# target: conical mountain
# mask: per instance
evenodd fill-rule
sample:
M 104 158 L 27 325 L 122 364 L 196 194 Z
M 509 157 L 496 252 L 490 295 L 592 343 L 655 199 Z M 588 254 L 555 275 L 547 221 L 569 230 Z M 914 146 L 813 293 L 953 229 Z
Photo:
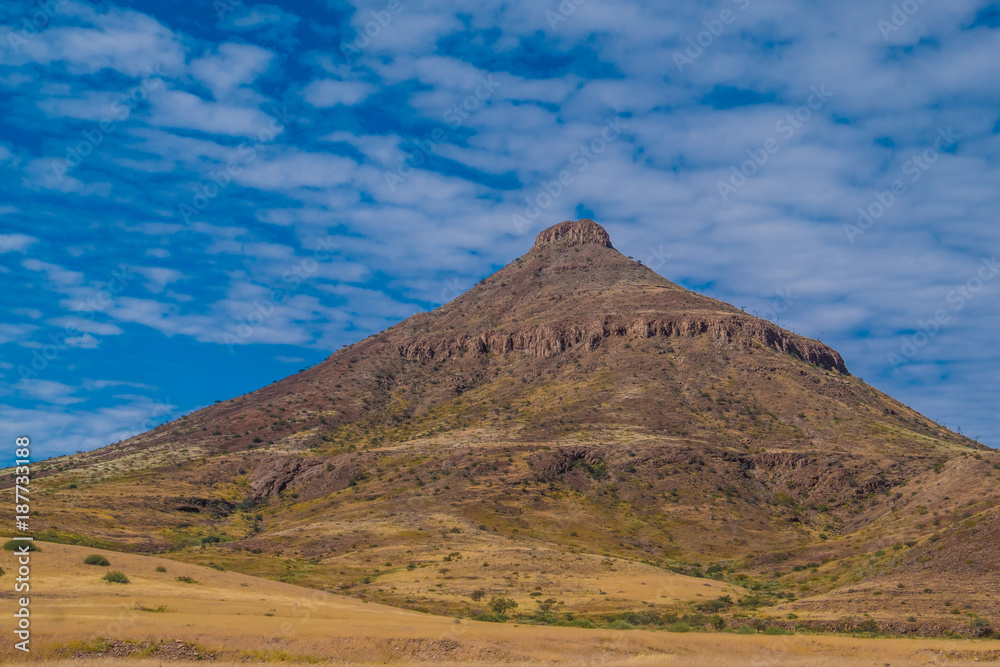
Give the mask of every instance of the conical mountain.
M 591 220 L 566 221 L 542 231 L 529 251 L 458 298 L 339 351 L 310 369 L 243 396 L 218 404 L 103 450 L 58 461 L 47 491 L 66 503 L 47 516 L 51 539 L 96 541 L 122 548 L 168 551 L 188 560 L 223 559 L 232 567 L 283 578 L 293 570 L 297 581 L 398 604 L 452 613 L 465 609 L 473 590 L 529 592 L 524 572 L 551 572 L 563 594 L 582 611 L 629 609 L 639 604 L 635 596 L 592 599 L 607 567 L 634 578 L 621 591 L 665 570 L 699 574 L 705 562 L 731 587 L 756 578 L 765 591 L 746 604 L 767 609 L 795 598 L 821 618 L 836 619 L 860 597 L 895 620 L 900 611 L 875 593 L 885 577 L 941 579 L 925 566 L 937 531 L 972 520 L 996 527 L 996 453 L 935 423 L 852 376 L 838 352 L 716 300 L 686 290 L 618 252 L 603 228 Z M 959 585 L 940 579 L 921 603 L 936 604 Z M 433 565 L 438 586 L 415 585 L 411 570 Z M 999 602 L 975 587 L 969 594 L 986 610 Z M 814 585 L 795 579 L 805 564 L 816 567 Z M 970 569 L 971 580 L 992 576 L 996 565 Z M 196 547 L 212 535 L 223 541 L 212 553 Z M 866 570 L 857 559 L 880 550 Z M 131 520 L 109 526 L 108 512 Z M 546 565 L 534 564 L 533 549 L 545 554 Z M 852 597 L 837 596 L 849 584 Z
M 851 376 L 837 351 L 723 303 L 682 288 L 614 249 L 606 231 L 592 220 L 566 221 L 541 232 L 530 251 L 438 310 L 420 314 L 337 353 L 318 365 L 249 395 L 214 406 L 151 433 L 144 442 L 195 442 L 210 451 L 232 451 L 254 446 L 264 425 L 268 441 L 299 449 L 320 447 L 320 452 L 347 443 L 363 448 L 422 434 L 471 427 L 497 429 L 504 437 L 542 439 L 585 428 L 608 429 L 721 443 L 771 447 L 922 451 L 950 445 L 975 446 Z

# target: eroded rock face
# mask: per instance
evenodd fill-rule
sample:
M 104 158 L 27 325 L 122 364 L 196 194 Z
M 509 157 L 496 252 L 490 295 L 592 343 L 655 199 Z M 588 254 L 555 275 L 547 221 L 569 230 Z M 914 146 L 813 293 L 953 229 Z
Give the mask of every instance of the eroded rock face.
M 286 456 L 272 458 L 268 464 L 260 467 L 254 471 L 250 481 L 254 499 L 273 498 L 295 481 L 301 478 L 305 472 L 309 471 L 321 463 L 317 460 L 307 460 L 297 457 Z
M 394 350 L 401 356 L 410 360 L 442 359 L 468 351 L 478 354 L 502 355 L 520 351 L 536 357 L 549 357 L 578 346 L 589 351 L 597 349 L 603 340 L 618 337 L 693 337 L 706 334 L 721 340 L 749 345 L 756 341 L 771 349 L 791 355 L 809 363 L 846 374 L 848 369 L 839 353 L 825 345 L 790 333 L 757 318 L 732 316 L 698 318 L 658 319 L 630 319 L 611 317 L 585 324 L 556 323 L 511 331 L 489 331 L 454 338 L 424 339 L 396 345 Z
M 535 249 L 556 244 L 570 247 L 578 245 L 593 244 L 609 248 L 613 247 L 608 233 L 604 228 L 589 218 L 575 221 L 565 221 L 543 230 L 536 238 Z

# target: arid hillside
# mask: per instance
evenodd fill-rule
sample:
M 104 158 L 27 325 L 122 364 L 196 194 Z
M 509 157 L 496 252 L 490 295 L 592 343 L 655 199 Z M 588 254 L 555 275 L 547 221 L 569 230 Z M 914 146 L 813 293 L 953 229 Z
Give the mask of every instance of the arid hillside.
M 616 251 L 604 229 L 588 219 L 547 228 L 528 252 L 449 303 L 338 351 L 322 363 L 252 393 L 224 401 L 121 443 L 44 463 L 36 519 L 48 540 L 147 553 L 258 575 L 419 610 L 460 615 L 482 614 L 490 597 L 509 596 L 524 609 L 577 618 L 626 613 L 718 616 L 732 627 L 764 621 L 834 630 L 865 628 L 904 634 L 988 635 L 1000 607 L 995 591 L 1000 454 L 948 430 L 852 376 L 838 352 L 675 284 Z

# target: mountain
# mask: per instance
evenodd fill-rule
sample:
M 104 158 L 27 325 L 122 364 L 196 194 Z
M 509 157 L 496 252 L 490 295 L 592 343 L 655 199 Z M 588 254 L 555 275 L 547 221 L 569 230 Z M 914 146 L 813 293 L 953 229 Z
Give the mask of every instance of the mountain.
M 313 368 L 97 451 L 51 460 L 45 471 L 44 539 L 155 553 L 430 611 L 462 614 L 476 590 L 519 597 L 523 607 L 550 594 L 574 614 L 596 614 L 708 604 L 680 579 L 702 578 L 709 592 L 729 595 L 715 606 L 733 622 L 793 613 L 818 627 L 877 625 L 895 632 L 982 632 L 983 623 L 968 620 L 1000 611 L 989 590 L 996 575 L 999 453 L 946 429 L 853 376 L 836 350 L 679 286 L 615 250 L 606 231 L 592 220 L 565 221 L 541 232 L 528 252 L 457 298 L 337 352 Z

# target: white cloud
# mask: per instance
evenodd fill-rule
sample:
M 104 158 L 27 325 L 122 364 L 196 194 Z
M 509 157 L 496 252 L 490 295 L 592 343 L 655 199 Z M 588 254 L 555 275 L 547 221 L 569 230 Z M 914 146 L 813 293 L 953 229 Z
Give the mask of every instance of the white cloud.
M 32 271 L 43 272 L 47 275 L 48 279 L 60 287 L 80 285 L 84 279 L 84 274 L 76 271 L 69 270 L 55 264 L 31 258 L 21 261 L 22 266 Z
M 145 397 L 132 397 L 111 405 L 85 410 L 73 410 L 62 404 L 57 407 L 43 406 L 29 409 L 0 405 L 0 434 L 9 441 L 16 435 L 33 434 L 36 456 L 47 458 L 82 450 L 88 450 L 124 439 L 145 431 L 163 422 L 176 408 L 168 399 L 152 399 Z
M 152 104 L 150 123 L 162 127 L 193 129 L 208 133 L 235 136 L 255 136 L 263 131 L 271 129 L 271 134 L 282 134 L 283 128 L 266 114 L 256 107 L 208 101 L 190 93 L 174 89 L 153 91 L 150 97 Z
M 15 252 L 25 253 L 30 245 L 38 241 L 37 238 L 22 234 L 16 233 L 14 234 L 0 234 L 0 253 Z
M 158 68 L 168 71 L 177 71 L 183 66 L 185 50 L 181 41 L 172 31 L 147 14 L 112 7 L 102 14 L 79 3 L 61 13 L 74 14 L 91 27 L 54 26 L 41 31 L 22 44 L 18 52 L 24 57 L 44 65 L 61 62 L 73 73 L 94 74 L 106 68 L 113 69 L 126 75 L 136 77 L 145 75 Z
M 185 278 L 184 274 L 174 269 L 159 267 L 131 266 L 130 269 L 138 273 L 146 278 L 145 288 L 152 293 L 161 293 L 167 285 Z
M 350 184 L 357 165 L 353 160 L 334 155 L 288 150 L 266 161 L 255 161 L 248 166 L 234 179 L 243 185 L 269 191 L 281 191 L 304 187 L 313 188 L 324 188 Z
M 22 395 L 49 403 L 61 405 L 67 405 L 85 400 L 71 395 L 77 390 L 68 385 L 56 381 L 24 378 L 18 381 L 14 386 Z
M 297 16 L 289 13 L 274 5 L 257 4 L 250 7 L 243 13 L 237 13 L 228 19 L 228 24 L 235 28 L 249 31 L 266 29 L 272 27 L 283 27 L 292 31 L 301 19 Z
M 374 92 L 374 87 L 366 83 L 354 81 L 342 81 L 330 79 L 319 79 L 311 82 L 303 91 L 303 95 L 307 102 L 318 108 L 326 108 L 341 105 L 353 106 L 357 104 Z
M 60 327 L 71 332 L 80 332 L 90 334 L 95 334 L 104 336 L 111 335 L 121 335 L 124 331 L 115 324 L 104 322 L 96 322 L 85 318 L 73 316 L 64 316 L 49 320 L 48 323 L 54 326 Z
M 85 349 L 96 349 L 99 345 L 99 340 L 90 334 L 83 334 L 82 336 L 76 337 L 69 337 L 65 339 L 65 344 L 70 347 Z
M 28 339 L 32 332 L 36 331 L 39 327 L 27 324 L 20 324 L 0 323 L 0 344 L 22 341 Z
M 189 65 L 192 76 L 210 90 L 217 101 L 227 96 L 236 88 L 250 84 L 260 75 L 265 72 L 274 58 L 273 52 L 254 45 L 230 43 L 223 43 L 216 47 L 215 52 L 193 61 Z

